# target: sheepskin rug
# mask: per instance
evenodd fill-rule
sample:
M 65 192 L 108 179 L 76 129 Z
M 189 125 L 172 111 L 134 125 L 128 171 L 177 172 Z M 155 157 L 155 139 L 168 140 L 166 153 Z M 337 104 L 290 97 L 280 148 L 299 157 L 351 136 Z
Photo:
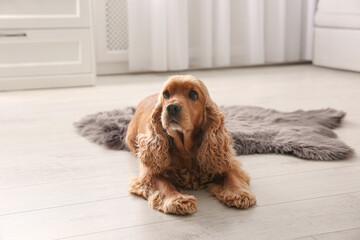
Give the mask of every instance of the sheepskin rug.
M 354 152 L 348 145 L 337 139 L 337 135 L 333 131 L 333 129 L 339 127 L 345 115 L 344 112 L 331 109 L 325 109 L 306 111 L 300 110 L 292 112 L 282 112 L 270 109 L 265 109 L 260 107 L 244 106 L 221 106 L 220 109 L 225 114 L 226 126 L 233 137 L 233 146 L 238 155 L 275 153 L 282 154 L 288 154 L 296 156 L 300 158 L 312 160 L 340 160 L 348 157 Z M 125 144 L 125 139 L 127 127 L 135 112 L 136 108 L 130 107 L 125 109 L 101 112 L 87 116 L 74 124 L 80 134 L 91 141 L 107 147 L 111 149 L 122 150 L 128 150 Z

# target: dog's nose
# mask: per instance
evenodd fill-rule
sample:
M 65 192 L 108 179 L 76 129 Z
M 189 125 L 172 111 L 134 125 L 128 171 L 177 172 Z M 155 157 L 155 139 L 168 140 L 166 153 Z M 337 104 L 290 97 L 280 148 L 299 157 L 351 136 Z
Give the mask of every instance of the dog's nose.
M 170 115 L 174 116 L 178 114 L 179 111 L 180 113 L 181 107 L 181 106 L 177 104 L 173 103 L 171 103 L 167 105 L 166 109 L 169 115 Z

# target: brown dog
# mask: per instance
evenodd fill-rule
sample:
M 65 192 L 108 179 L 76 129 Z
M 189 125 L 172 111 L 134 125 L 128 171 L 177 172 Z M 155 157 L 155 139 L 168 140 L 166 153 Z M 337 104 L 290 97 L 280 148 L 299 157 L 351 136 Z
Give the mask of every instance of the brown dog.
M 129 192 L 147 199 L 152 207 L 165 213 L 184 214 L 190 214 L 196 211 L 196 200 L 194 196 L 181 193 L 178 189 L 199 189 L 205 187 L 221 201 L 227 205 L 245 209 L 257 203 L 256 199 L 249 186 L 249 175 L 240 168 L 241 164 L 234 156 L 234 151 L 232 147 L 232 138 L 224 125 L 224 117 L 210 97 L 207 89 L 203 82 L 192 76 L 172 76 L 166 81 L 160 94 L 150 96 L 141 101 L 132 120 L 129 125 L 126 139 L 126 143 L 130 150 L 137 155 L 140 161 L 140 176 L 132 179 Z

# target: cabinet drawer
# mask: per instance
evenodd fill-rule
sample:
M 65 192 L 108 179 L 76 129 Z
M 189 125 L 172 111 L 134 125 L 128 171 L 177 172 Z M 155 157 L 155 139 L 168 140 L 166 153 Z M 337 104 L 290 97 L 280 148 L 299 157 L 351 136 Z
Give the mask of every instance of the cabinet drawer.
M 74 74 L 72 73 L 87 73 L 92 71 L 92 57 L 90 45 L 90 32 L 86 29 L 75 29 L 73 30 L 32 30 L 4 31 L 0 30 L 0 77 L 15 77 L 37 75 Z
M 62 27 L 60 28 L 69 27 L 86 27 L 90 25 L 90 16 L 89 12 L 90 4 L 90 0 L 0 0 L 0 29 L 29 28 L 51 28 Z

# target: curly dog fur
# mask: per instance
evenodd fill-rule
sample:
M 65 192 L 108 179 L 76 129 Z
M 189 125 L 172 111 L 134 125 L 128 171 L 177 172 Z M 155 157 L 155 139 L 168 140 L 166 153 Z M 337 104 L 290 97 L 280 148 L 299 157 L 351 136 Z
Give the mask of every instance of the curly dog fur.
M 235 152 L 232 146 L 232 137 L 225 127 L 224 116 L 210 97 L 208 90 L 203 82 L 192 76 L 187 75 L 183 76 L 172 76 L 166 81 L 160 94 L 150 96 L 141 101 L 129 125 L 126 137 L 126 144 L 131 151 L 136 154 L 140 162 L 140 175 L 131 180 L 129 192 L 140 196 L 148 200 L 150 205 L 154 208 L 165 213 L 182 214 L 191 214 L 197 210 L 196 200 L 194 196 L 181 193 L 178 189 L 199 189 L 205 187 L 222 202 L 227 205 L 245 209 L 257 203 L 256 199 L 249 186 L 250 179 L 247 173 L 241 169 L 241 164 L 234 156 Z

